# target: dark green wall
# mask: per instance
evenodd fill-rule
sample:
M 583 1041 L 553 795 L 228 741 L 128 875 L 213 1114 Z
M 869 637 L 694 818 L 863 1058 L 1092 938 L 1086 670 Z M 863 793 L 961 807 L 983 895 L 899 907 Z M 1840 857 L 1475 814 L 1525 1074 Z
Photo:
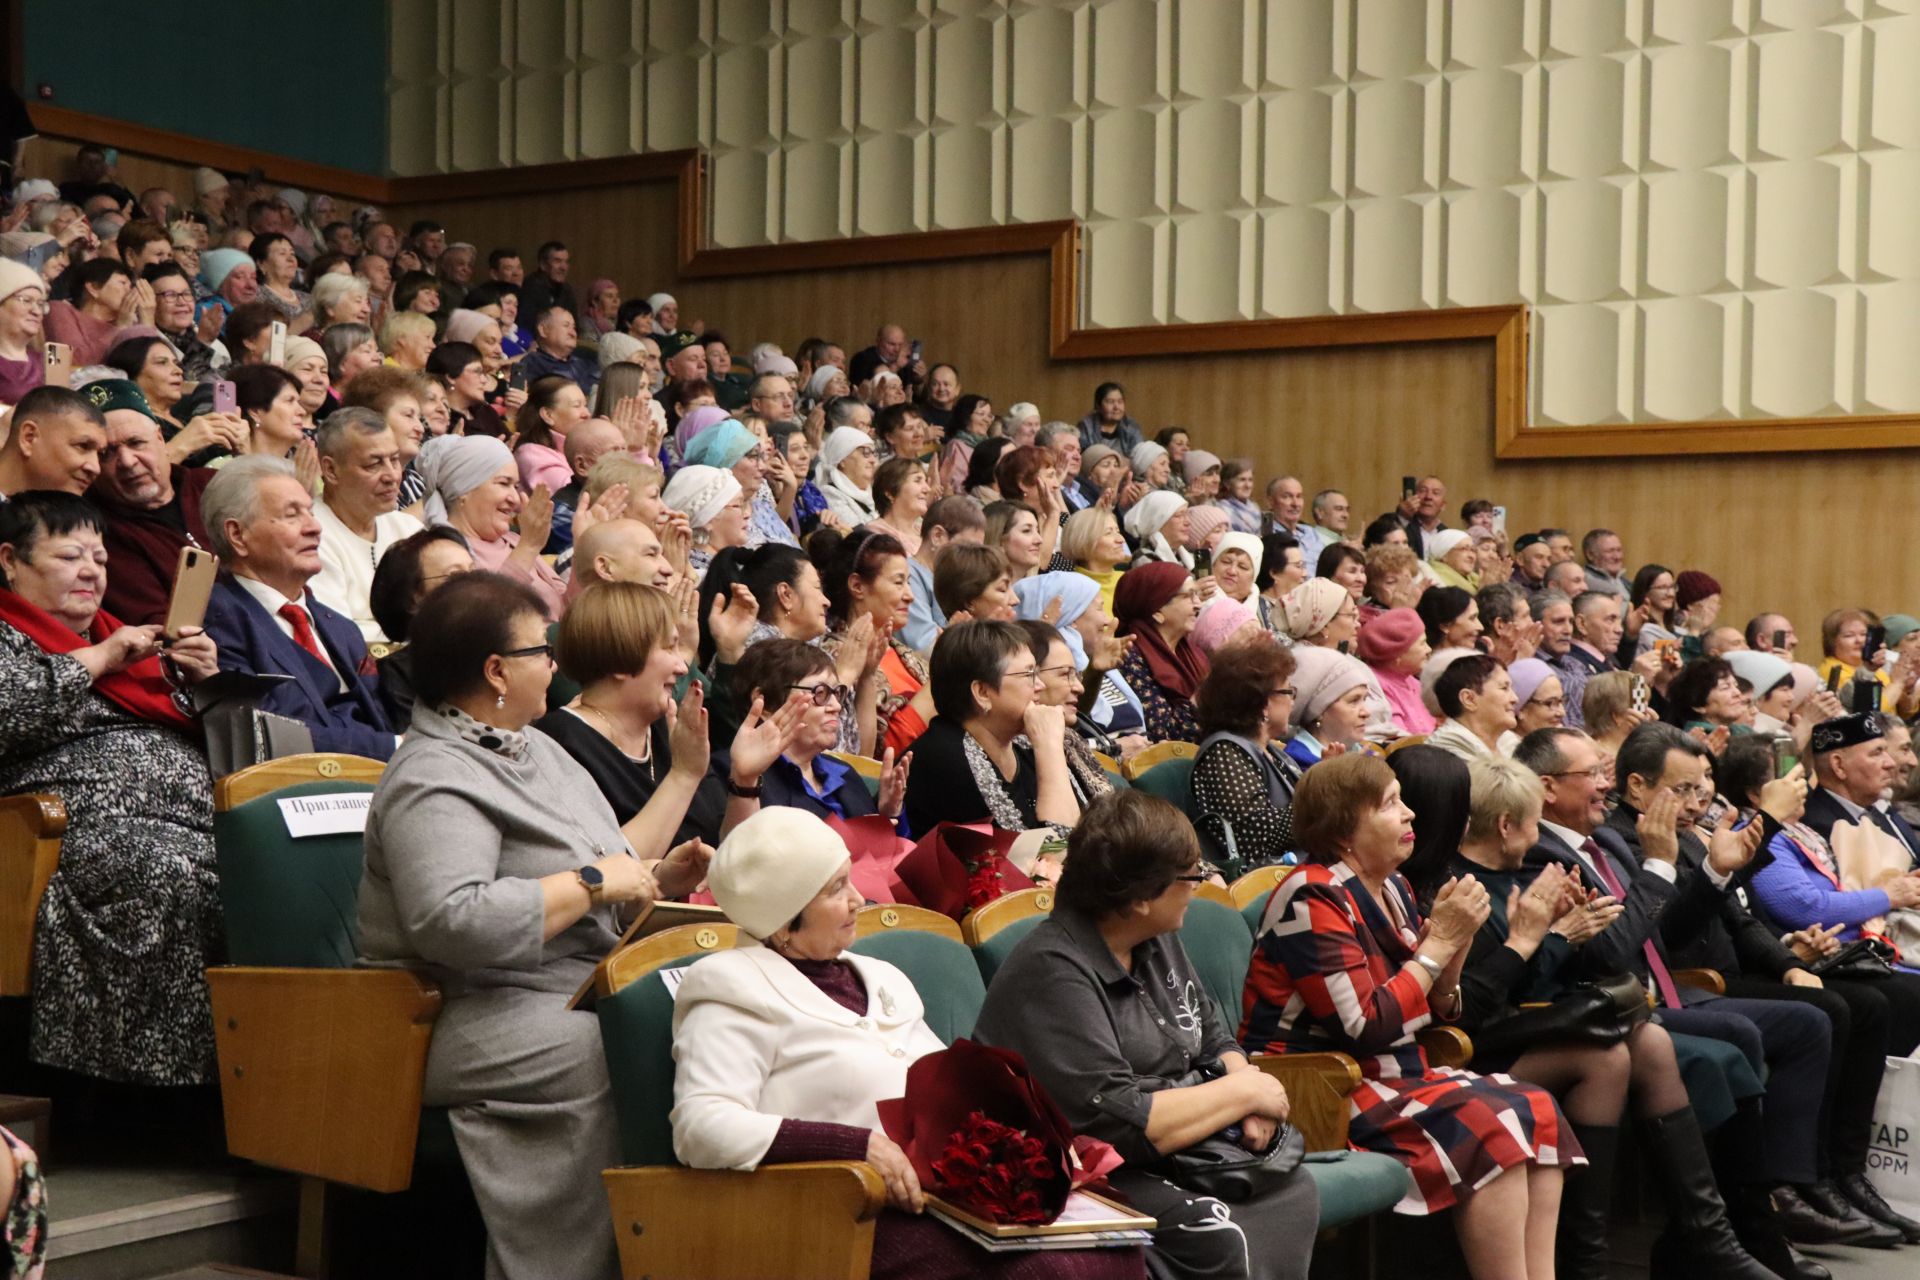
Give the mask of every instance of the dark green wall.
M 23 7 L 23 94 L 32 106 L 42 82 L 53 86 L 53 105 L 374 175 L 387 172 L 387 0 L 328 0 L 324 3 L 289 3 L 284 0 L 191 0 L 184 4 L 149 5 L 130 0 L 17 0 Z

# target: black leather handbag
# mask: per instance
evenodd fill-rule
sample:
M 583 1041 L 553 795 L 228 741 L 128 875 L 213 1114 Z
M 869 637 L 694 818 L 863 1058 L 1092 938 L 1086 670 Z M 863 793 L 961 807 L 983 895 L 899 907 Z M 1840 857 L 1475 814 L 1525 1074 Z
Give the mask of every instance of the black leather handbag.
M 1229 1203 L 1244 1203 L 1256 1198 L 1298 1167 L 1305 1155 L 1304 1135 L 1289 1123 L 1282 1123 L 1271 1143 L 1261 1152 L 1251 1152 L 1241 1145 L 1242 1131 L 1237 1124 L 1161 1159 L 1154 1169 L 1181 1187 Z M 1224 1066 L 1215 1058 L 1198 1061 L 1192 1070 L 1166 1087 L 1190 1087 L 1225 1075 Z
M 1809 971 L 1819 978 L 1862 979 L 1874 979 L 1890 977 L 1894 973 L 1893 962 L 1895 954 L 1890 946 L 1879 939 L 1862 937 L 1848 943 L 1832 954 L 1809 966 Z
M 1611 1045 L 1620 1042 L 1651 1015 L 1646 989 L 1635 975 L 1621 974 L 1582 983 L 1545 1006 L 1526 1008 L 1472 1032 L 1476 1055 L 1511 1057 L 1542 1045 L 1569 1044 Z

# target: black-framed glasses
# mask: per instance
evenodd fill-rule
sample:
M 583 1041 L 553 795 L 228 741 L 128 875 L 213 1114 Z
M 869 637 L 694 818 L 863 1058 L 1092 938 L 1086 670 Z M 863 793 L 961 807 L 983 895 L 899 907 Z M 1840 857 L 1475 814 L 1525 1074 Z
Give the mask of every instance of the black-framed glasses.
M 1606 764 L 1602 764 L 1586 770 L 1550 772 L 1541 776 L 1556 778 L 1586 777 L 1596 781 L 1604 781 L 1609 775 L 1612 769 Z
M 797 684 L 785 686 L 785 690 L 789 692 L 797 690 L 807 695 L 815 706 L 823 708 L 835 705 L 850 691 L 846 686 L 830 682 L 817 685 L 801 685 Z
M 505 658 L 511 658 L 533 656 L 544 656 L 551 662 L 555 647 L 551 642 L 498 652 L 498 656 Z
M 1198 884 L 1207 882 L 1210 878 L 1206 873 L 1200 872 L 1177 875 L 1173 878 L 1177 882 L 1182 882 Z

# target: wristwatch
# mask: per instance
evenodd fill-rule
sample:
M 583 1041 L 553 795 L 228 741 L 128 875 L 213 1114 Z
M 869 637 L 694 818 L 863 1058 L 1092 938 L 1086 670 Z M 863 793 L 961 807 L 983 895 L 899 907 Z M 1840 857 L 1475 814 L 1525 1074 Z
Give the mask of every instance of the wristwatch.
M 729 774 L 725 782 L 725 789 L 732 796 L 745 799 L 760 799 L 762 794 L 762 787 L 758 779 L 751 785 L 741 785 Z
M 582 887 L 586 890 L 591 903 L 598 906 L 601 902 L 605 886 L 604 874 L 597 866 L 590 864 L 577 868 L 575 874 Z
M 1413 961 L 1425 970 L 1433 983 L 1437 984 L 1443 973 L 1444 967 L 1439 963 L 1423 953 L 1416 952 L 1412 957 Z

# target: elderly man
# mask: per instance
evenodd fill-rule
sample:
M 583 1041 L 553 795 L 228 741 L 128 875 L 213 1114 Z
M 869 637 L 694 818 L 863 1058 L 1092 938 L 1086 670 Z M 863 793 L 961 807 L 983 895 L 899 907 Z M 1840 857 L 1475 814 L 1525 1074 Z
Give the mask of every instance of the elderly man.
M 225 570 L 215 584 L 205 627 L 218 645 L 222 669 L 286 678 L 258 701 L 262 710 L 298 720 L 309 729 L 316 750 L 388 759 L 399 745 L 378 698 L 374 665 L 356 624 L 313 598 L 307 583 L 321 571 L 322 526 L 314 515 L 312 498 L 287 461 L 266 455 L 248 455 L 231 460 L 202 494 L 202 513 L 211 546 Z
M 456 242 L 448 245 L 438 258 L 436 264 L 441 300 L 440 314 L 443 318 L 463 306 L 464 299 L 472 283 L 477 259 L 477 250 L 471 243 Z
M 151 187 L 139 193 L 139 215 L 164 227 L 172 223 L 178 213 L 178 202 L 173 193 L 165 187 Z
M 934 596 L 933 573 L 941 551 L 956 543 L 984 544 L 985 522 L 980 502 L 968 495 L 955 494 L 934 501 L 921 521 L 921 545 L 907 563 L 912 596 L 908 608 L 908 620 L 899 633 L 902 641 L 920 653 L 930 652 L 947 620 Z
M 1317 492 L 1312 498 L 1311 509 L 1313 524 L 1310 530 L 1318 536 L 1322 549 L 1337 543 L 1350 540 L 1351 504 L 1347 495 L 1339 490 L 1328 489 Z
M 1541 534 L 1530 533 L 1521 536 L 1514 545 L 1514 561 L 1512 582 L 1530 593 L 1546 589 L 1548 573 L 1553 563 L 1551 546 Z
M 1596 675 L 1618 669 L 1614 657 L 1621 639 L 1620 599 L 1608 593 L 1587 591 L 1572 598 L 1571 605 L 1573 630 L 1570 644 L 1565 652 L 1548 660 L 1561 679 L 1567 703 L 1567 717 L 1570 724 L 1576 721 L 1587 683 Z
M 88 395 L 62 387 L 40 386 L 23 395 L 13 411 L 11 426 L 0 446 L 0 499 L 30 489 L 60 490 L 82 496 L 100 473 L 102 454 L 108 445 L 104 415 Z
M 559 306 L 576 318 L 580 309 L 574 293 L 567 281 L 570 270 L 570 252 L 564 243 L 556 240 L 543 243 L 536 252 L 536 272 L 521 283 L 521 315 L 537 316 L 550 307 Z
M 898 375 L 909 392 L 926 378 L 927 368 L 923 360 L 916 359 L 903 327 L 896 323 L 889 322 L 882 325 L 877 332 L 874 345 L 855 354 L 847 371 L 850 383 L 856 386 L 870 381 L 879 370 L 886 369 Z
M 705 381 L 707 374 L 706 351 L 697 336 L 689 334 L 672 334 L 659 338 L 665 358 L 665 371 L 670 381 L 681 382 Z
M 1043 424 L 1036 433 L 1035 442 L 1051 454 L 1061 479 L 1061 494 L 1069 513 L 1084 509 L 1092 503 L 1081 490 L 1078 479 L 1082 455 L 1082 449 L 1076 425 L 1060 421 L 1052 421 Z
M 371 610 L 370 595 L 376 564 L 391 546 L 424 528 L 417 518 L 397 509 L 403 467 L 398 444 L 383 415 L 367 408 L 350 407 L 337 410 L 326 418 L 315 435 L 323 485 L 322 499 L 312 510 L 321 527 L 321 571 L 308 583 L 313 596 L 326 607 L 352 620 L 369 643 L 387 640 Z
M 1540 529 L 1539 534 L 1547 543 L 1550 553 L 1550 564 L 1555 565 L 1577 559 L 1576 551 L 1570 532 L 1564 528 L 1551 527 Z
M 1263 527 L 1263 536 L 1275 533 L 1285 533 L 1294 538 L 1301 548 L 1309 575 L 1314 572 L 1325 545 L 1321 535 L 1305 521 L 1305 490 L 1299 479 L 1289 474 L 1270 480 L 1265 491 L 1268 515 Z
M 825 430 L 829 435 L 836 427 L 847 426 L 859 430 L 871 437 L 874 433 L 872 408 L 851 395 L 835 398 L 827 403 L 824 411 L 826 420 Z
M 597 362 L 578 352 L 577 325 L 573 314 L 562 304 L 551 304 L 536 314 L 535 348 L 525 356 L 524 364 L 529 382 L 551 376 L 568 377 L 590 397 L 600 372 Z
M 210 546 L 201 511 L 201 497 L 215 471 L 172 464 L 161 430 L 131 381 L 92 384 L 110 389 L 103 411 L 107 441 L 101 471 L 88 494 L 108 519 L 102 536 L 111 568 L 103 603 L 112 614 L 130 624 L 145 625 L 164 621 L 182 546 Z
M 1489 652 L 1505 665 L 1534 656 L 1540 640 L 1540 628 L 1535 625 L 1527 594 L 1514 583 L 1487 584 L 1475 596 Z
M 602 456 L 626 448 L 626 439 L 620 428 L 606 418 L 593 418 L 566 433 L 563 452 L 572 474 L 570 482 L 552 495 L 554 504 L 553 517 L 544 553 L 558 555 L 572 545 L 574 516 L 584 496 L 587 475 Z
M 1791 620 L 1783 614 L 1763 612 L 1752 618 L 1746 625 L 1744 632 L 1746 647 L 1757 652 L 1773 653 L 1791 663 L 1798 641 L 1797 632 Z
M 1723 626 L 1711 629 L 1702 639 L 1702 653 L 1707 658 L 1723 657 L 1727 653 L 1747 648 L 1741 631 L 1736 628 Z
M 785 375 L 771 372 L 757 375 L 750 382 L 748 408 L 770 423 L 793 421 L 795 417 L 795 395 L 792 383 Z
M 674 571 L 664 552 L 656 531 L 644 522 L 628 518 L 597 522 L 583 534 L 576 547 L 573 560 L 574 570 L 567 592 L 569 602 L 590 586 L 603 582 L 624 582 L 641 583 L 665 590 L 673 584 Z
M 1631 594 L 1631 584 L 1623 574 L 1624 550 L 1620 536 L 1611 529 L 1598 528 L 1588 531 L 1581 544 L 1588 590 L 1608 593 L 1627 601 Z
M 1588 591 L 1586 575 L 1581 565 L 1575 560 L 1565 560 L 1553 564 L 1546 574 L 1546 589 L 1558 591 L 1573 599 Z

